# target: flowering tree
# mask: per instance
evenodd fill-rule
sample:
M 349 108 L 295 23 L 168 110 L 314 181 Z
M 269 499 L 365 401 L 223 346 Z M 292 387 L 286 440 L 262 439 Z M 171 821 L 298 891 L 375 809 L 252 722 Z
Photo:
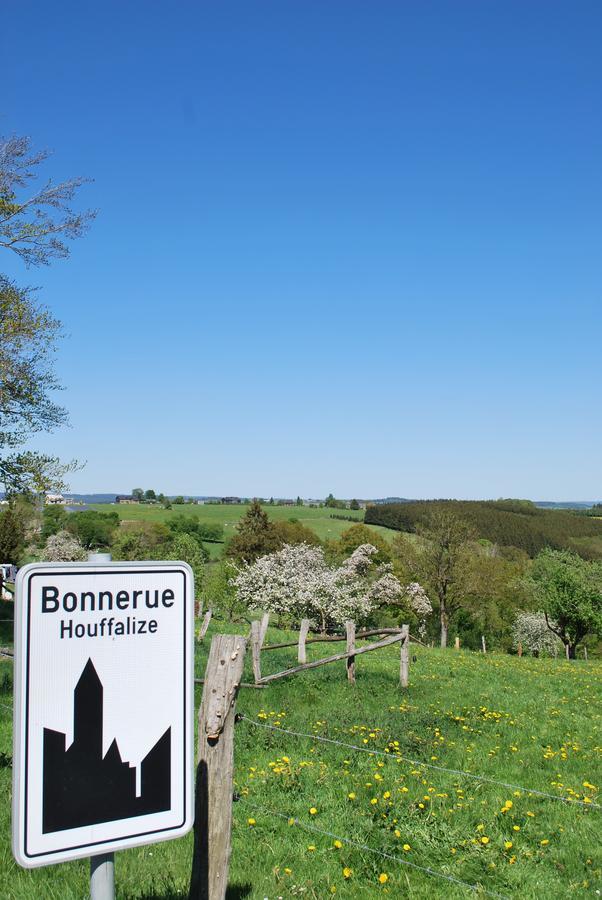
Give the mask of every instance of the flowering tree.
M 238 600 L 249 608 L 265 610 L 279 615 L 286 614 L 298 619 L 305 617 L 320 625 L 323 632 L 330 624 L 342 624 L 347 620 L 362 621 L 375 607 L 397 602 L 403 597 L 404 589 L 387 565 L 373 570 L 373 558 L 378 551 L 370 544 L 361 545 L 338 567 L 328 566 L 322 548 L 300 545 L 286 545 L 280 550 L 262 557 L 237 569 L 231 584 L 236 588 Z
M 49 562 L 58 562 L 81 561 L 86 559 L 87 555 L 85 550 L 77 538 L 65 531 L 61 531 L 56 534 L 49 536 L 44 547 L 42 552 L 43 560 Z
M 513 639 L 515 647 L 520 643 L 536 656 L 541 652 L 555 653 L 562 645 L 560 638 L 549 628 L 544 612 L 522 612 L 517 615 L 513 627 Z M 556 627 L 556 623 L 550 622 L 550 626 Z

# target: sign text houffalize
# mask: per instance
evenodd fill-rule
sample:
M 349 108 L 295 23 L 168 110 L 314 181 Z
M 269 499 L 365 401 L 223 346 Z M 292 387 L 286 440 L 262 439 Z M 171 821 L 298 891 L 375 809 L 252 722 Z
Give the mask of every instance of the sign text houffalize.
M 33 564 L 20 571 L 17 583 L 15 636 L 16 650 L 13 851 L 18 862 L 28 868 L 176 837 L 191 829 L 193 814 L 193 624 L 194 590 L 191 570 L 184 563 L 146 563 L 74 564 Z

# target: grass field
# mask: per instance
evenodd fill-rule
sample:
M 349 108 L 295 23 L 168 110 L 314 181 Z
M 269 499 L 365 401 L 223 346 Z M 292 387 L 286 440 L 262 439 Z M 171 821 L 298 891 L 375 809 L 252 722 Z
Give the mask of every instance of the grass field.
M 218 524 L 224 526 L 224 537 L 227 542 L 235 532 L 236 525 L 249 508 L 247 504 L 227 505 L 216 504 L 198 505 L 181 505 L 166 509 L 161 506 L 144 505 L 99 504 L 88 507 L 102 512 L 116 511 L 123 521 L 137 521 L 142 520 L 160 522 L 166 522 L 175 515 L 189 515 L 209 524 Z M 359 522 L 363 521 L 363 511 L 338 511 L 327 508 L 293 507 L 283 507 L 264 505 L 264 509 L 272 520 L 277 521 L 295 519 L 315 532 L 321 540 L 338 538 L 346 530 L 353 525 L 352 521 L 331 518 L 332 513 L 353 517 Z M 212 557 L 219 556 L 224 548 L 222 544 L 206 544 Z M 381 526 L 368 526 L 373 530 L 391 539 L 396 533 Z
M 241 690 L 237 710 L 268 729 L 243 720 L 235 728 L 236 789 L 241 799 L 235 803 L 229 897 L 256 900 L 284 898 L 468 897 L 471 890 L 441 877 L 447 875 L 501 896 L 527 898 L 596 897 L 602 889 L 601 826 L 600 793 L 602 743 L 601 664 L 417 649 L 407 693 L 398 687 L 399 650 L 391 648 L 358 657 L 356 686 L 347 685 L 342 662 L 258 689 Z M 0 817 L 0 894 L 1 898 L 73 900 L 87 896 L 87 864 L 83 861 L 26 873 L 13 862 L 10 850 L 11 706 L 12 664 L 0 663 L 0 782 L 5 800 Z M 190 837 L 117 854 L 117 897 L 121 900 L 167 900 L 186 896 L 192 847 Z M 265 674 L 294 663 L 294 650 L 261 654 Z M 430 765 L 472 772 L 507 783 L 506 788 L 402 760 L 401 756 Z M 438 873 L 434 876 L 346 844 L 345 838 Z M 382 754 L 372 754 L 286 734 L 284 729 L 326 737 Z M 528 795 L 515 784 L 563 797 L 586 800 L 586 806 Z M 203 673 L 209 641 L 197 651 L 197 672 Z M 308 648 L 313 659 L 325 654 L 319 643 Z M 271 629 L 266 642 L 282 638 L 282 633 Z

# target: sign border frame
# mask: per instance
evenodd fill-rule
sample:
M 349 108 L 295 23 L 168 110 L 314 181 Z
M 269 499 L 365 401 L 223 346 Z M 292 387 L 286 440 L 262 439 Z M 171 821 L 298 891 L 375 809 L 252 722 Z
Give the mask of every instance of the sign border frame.
M 102 853 L 142 846 L 181 837 L 192 829 L 194 821 L 194 576 L 191 568 L 186 562 L 173 560 L 157 561 L 143 561 L 30 563 L 18 570 L 15 591 L 14 645 L 15 657 L 13 700 L 13 762 L 12 847 L 14 858 L 23 868 L 30 869 L 85 858 Z M 35 854 L 27 853 L 28 792 L 29 698 L 29 662 L 31 619 L 31 584 L 34 576 L 46 574 L 50 570 L 60 570 L 64 576 L 82 574 L 82 570 L 99 575 L 174 573 L 184 575 L 183 601 L 184 649 L 184 710 L 183 771 L 184 817 L 181 823 L 163 829 L 137 833 Z M 191 597 L 187 596 L 188 582 L 191 588 Z M 187 682 L 190 686 L 188 700 L 186 688 Z

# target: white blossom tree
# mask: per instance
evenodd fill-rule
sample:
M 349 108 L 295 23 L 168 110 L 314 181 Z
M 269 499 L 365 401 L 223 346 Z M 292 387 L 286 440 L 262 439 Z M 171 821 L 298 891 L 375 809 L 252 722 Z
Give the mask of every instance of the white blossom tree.
M 513 641 L 515 647 L 520 643 L 527 649 L 535 655 L 539 655 L 540 651 L 555 654 L 563 645 L 560 639 L 548 626 L 544 612 L 522 612 L 517 615 L 513 627 Z M 551 622 L 552 627 L 555 623 Z
M 42 551 L 42 555 L 43 561 L 55 562 L 84 561 L 87 557 L 87 553 L 77 538 L 65 531 L 61 531 L 53 535 L 49 536 Z
M 350 619 L 361 623 L 376 607 L 398 603 L 407 591 L 392 573 L 389 566 L 373 567 L 373 558 L 379 551 L 370 544 L 361 545 L 338 567 L 327 565 L 322 548 L 300 544 L 285 546 L 279 551 L 263 556 L 254 562 L 238 568 L 230 583 L 236 588 L 238 601 L 253 610 L 259 609 L 279 615 L 288 615 L 297 619 L 308 618 L 324 631 L 330 625 L 339 625 Z

